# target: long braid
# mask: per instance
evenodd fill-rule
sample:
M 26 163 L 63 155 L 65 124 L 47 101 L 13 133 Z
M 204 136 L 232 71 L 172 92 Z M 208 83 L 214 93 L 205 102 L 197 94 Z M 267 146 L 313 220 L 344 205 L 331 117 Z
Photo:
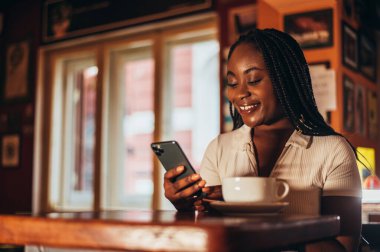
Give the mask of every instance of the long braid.
M 292 51 L 291 47 L 283 41 L 280 41 L 283 43 L 278 43 L 278 37 L 271 36 L 267 36 L 265 43 L 266 48 L 262 50 L 263 55 L 268 54 L 264 52 L 270 52 L 270 49 L 268 40 L 272 42 L 271 44 L 272 48 L 276 48 L 278 50 L 271 50 L 275 52 L 275 58 L 271 57 L 269 61 L 267 58 L 267 64 L 269 65 L 278 66 L 275 68 L 280 68 L 280 75 L 278 79 L 285 81 L 284 85 L 274 85 L 282 89 L 282 94 L 278 94 L 279 99 L 286 99 L 290 105 L 288 106 L 296 116 L 292 118 L 295 125 L 295 127 L 303 128 L 303 131 L 308 132 L 313 135 L 320 135 L 320 132 L 314 132 L 309 130 L 316 124 L 305 119 L 306 116 L 308 118 L 321 117 L 318 111 L 314 100 L 309 97 L 313 97 L 312 92 L 311 83 L 307 83 L 302 72 L 297 69 L 302 69 L 302 63 L 306 64 L 306 62 L 300 62 L 296 54 Z M 316 121 L 318 126 L 323 127 L 325 123 L 323 120 Z M 303 124 L 299 123 L 301 114 L 303 118 Z M 288 50 L 283 50 L 286 45 Z M 273 55 L 273 53 L 269 53 L 269 55 Z M 300 104 L 304 104 L 304 106 L 300 106 Z M 289 95 L 291 94 L 298 94 L 296 95 Z M 322 125 L 319 124 L 323 121 Z
M 304 79 L 308 81 L 303 82 L 299 83 L 302 85 L 306 85 L 308 87 L 304 88 L 300 88 L 302 89 L 299 91 L 303 91 L 302 95 L 299 97 L 302 99 L 302 103 L 309 103 L 309 106 L 306 106 L 306 109 L 311 108 L 308 112 L 314 116 L 312 118 L 321 116 L 319 112 L 318 111 L 314 97 L 311 84 L 311 80 L 308 66 L 305 60 L 301 62 L 298 61 L 300 60 L 294 60 L 294 63 L 296 63 L 298 67 L 298 69 L 302 69 L 299 71 L 295 72 L 300 75 L 300 79 Z M 290 47 L 282 37 L 277 34 L 268 34 L 274 36 L 283 42 L 284 46 L 288 48 L 291 55 L 290 59 L 296 59 L 298 55 L 299 56 L 302 55 L 302 52 L 298 46 L 294 47 Z M 323 120 L 319 120 L 315 122 L 320 122 Z M 293 44 L 296 43 L 295 40 Z M 285 58 L 286 60 L 289 58 Z

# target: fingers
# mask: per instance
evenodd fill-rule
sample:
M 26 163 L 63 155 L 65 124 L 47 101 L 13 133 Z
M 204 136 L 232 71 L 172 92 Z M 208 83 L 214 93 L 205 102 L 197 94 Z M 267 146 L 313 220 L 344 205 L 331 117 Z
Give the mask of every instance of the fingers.
M 189 176 L 188 176 L 173 183 L 173 185 L 177 192 L 185 188 L 201 179 L 200 175 L 198 174 L 194 174 Z
M 178 167 L 171 169 L 164 174 L 164 185 L 165 195 L 169 200 L 173 200 L 174 198 L 174 194 L 180 189 L 178 184 L 175 184 L 175 182 L 173 182 L 174 178 L 178 177 L 181 173 L 182 174 L 185 170 L 184 166 L 178 166 Z
M 194 209 L 198 211 L 205 211 L 206 209 L 206 207 L 202 204 L 205 203 L 201 200 L 196 200 L 194 203 Z
M 177 201 L 181 199 L 186 199 L 192 196 L 204 187 L 206 183 L 203 179 L 202 181 L 199 174 L 194 174 L 181 179 L 173 183 L 173 179 L 177 177 L 185 171 L 185 169 L 182 165 L 166 172 L 164 176 L 164 183 L 165 197 L 172 202 Z
M 220 184 L 219 186 L 211 186 L 207 187 L 203 186 L 202 189 L 203 194 L 205 194 L 208 196 L 207 197 L 195 200 L 193 204 L 194 209 L 198 211 L 207 211 L 205 210 L 209 209 L 209 203 L 213 201 L 214 200 L 222 200 L 222 192 Z
M 179 175 L 184 172 L 185 169 L 184 166 L 179 166 L 174 169 L 171 169 L 166 172 L 164 176 L 165 181 L 166 180 L 170 180 L 173 179 Z
M 175 193 L 175 198 L 187 198 L 193 195 L 198 191 L 200 190 L 205 186 L 206 182 L 207 181 L 202 180 L 201 181 L 194 183 L 194 181 L 192 181 L 193 185 L 190 186 L 185 189 L 181 190 L 178 190 L 176 194 Z M 188 178 L 184 178 L 183 180 L 187 179 Z M 180 189 L 184 188 L 185 187 L 181 187 Z M 200 178 L 199 176 L 198 178 Z M 178 182 L 180 182 L 179 180 Z
M 202 188 L 202 192 L 206 194 L 207 194 L 207 198 L 210 199 L 221 200 L 222 198 L 222 192 L 220 184 L 219 186 L 214 186 L 206 187 Z

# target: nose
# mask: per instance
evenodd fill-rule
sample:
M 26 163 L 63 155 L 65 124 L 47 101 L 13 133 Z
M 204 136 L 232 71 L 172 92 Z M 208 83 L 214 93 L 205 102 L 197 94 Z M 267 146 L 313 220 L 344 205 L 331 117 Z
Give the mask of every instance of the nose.
M 250 96 L 251 94 L 247 87 L 248 86 L 244 83 L 240 84 L 242 85 L 238 85 L 237 93 L 237 97 L 240 99 L 243 99 Z

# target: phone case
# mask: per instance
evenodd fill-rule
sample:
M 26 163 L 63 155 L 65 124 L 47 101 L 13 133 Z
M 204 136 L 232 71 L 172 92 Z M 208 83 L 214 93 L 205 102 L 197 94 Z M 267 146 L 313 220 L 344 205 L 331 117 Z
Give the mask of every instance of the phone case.
M 175 180 L 178 180 L 192 174 L 196 173 L 177 141 L 172 141 L 157 142 L 151 144 L 151 148 L 158 158 L 163 166 L 167 171 L 182 165 L 185 167 L 185 172 L 178 176 Z

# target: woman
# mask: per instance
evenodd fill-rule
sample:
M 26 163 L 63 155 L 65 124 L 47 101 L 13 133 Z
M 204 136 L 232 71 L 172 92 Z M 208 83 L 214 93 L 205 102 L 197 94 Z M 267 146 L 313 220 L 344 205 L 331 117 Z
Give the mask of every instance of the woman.
M 180 210 L 189 210 L 194 206 L 196 210 L 205 210 L 206 206 L 202 199 L 195 199 L 192 195 L 200 189 L 211 199 L 222 199 L 220 183 L 224 177 L 241 176 L 270 176 L 285 180 L 289 183 L 291 190 L 288 200 L 290 204 L 286 211 L 293 214 L 336 214 L 341 216 L 341 235 L 334 241 L 319 243 L 309 247 L 309 249 L 336 251 L 342 250 L 353 251 L 357 249 L 361 227 L 361 187 L 354 150 L 347 140 L 326 124 L 316 107 L 308 67 L 302 51 L 296 41 L 285 33 L 272 29 L 252 31 L 242 36 L 230 49 L 227 68 L 227 96 L 232 105 L 231 109 L 234 125 L 234 131 L 220 135 L 209 144 L 202 162 L 200 175 L 194 175 L 173 183 L 170 180 L 183 172 L 183 166 L 166 173 L 164 183 L 166 197 Z

